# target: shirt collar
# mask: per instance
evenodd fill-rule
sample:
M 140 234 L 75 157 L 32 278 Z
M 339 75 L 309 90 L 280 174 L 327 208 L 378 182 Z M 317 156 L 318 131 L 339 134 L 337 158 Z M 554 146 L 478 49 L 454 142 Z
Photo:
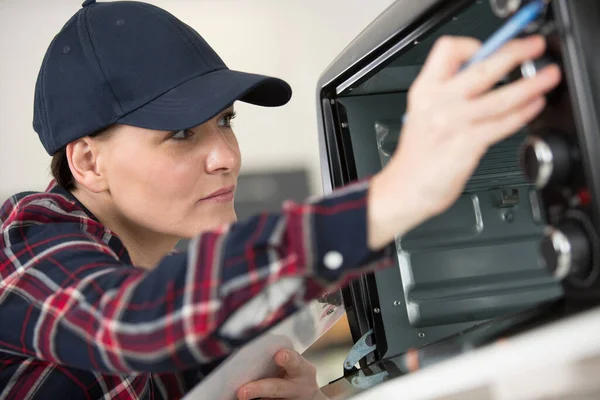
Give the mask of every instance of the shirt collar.
M 60 185 L 55 181 L 57 180 L 52 180 L 52 181 L 47 188 L 46 192 L 60 195 L 75 203 L 85 212 L 87 216 L 95 221 L 100 222 L 91 211 L 80 202 L 71 192 Z

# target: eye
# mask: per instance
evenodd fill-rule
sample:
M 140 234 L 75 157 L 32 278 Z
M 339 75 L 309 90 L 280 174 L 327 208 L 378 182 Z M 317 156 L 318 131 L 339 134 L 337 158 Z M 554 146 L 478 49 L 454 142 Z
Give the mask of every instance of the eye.
M 236 113 L 234 112 L 229 112 L 224 115 L 218 120 L 217 125 L 220 127 L 231 128 L 232 126 L 232 120 L 236 117 Z
M 190 130 L 186 129 L 182 130 L 180 130 L 172 132 L 171 137 L 170 135 L 169 139 L 180 141 L 184 141 L 188 139 L 194 135 L 194 132 Z

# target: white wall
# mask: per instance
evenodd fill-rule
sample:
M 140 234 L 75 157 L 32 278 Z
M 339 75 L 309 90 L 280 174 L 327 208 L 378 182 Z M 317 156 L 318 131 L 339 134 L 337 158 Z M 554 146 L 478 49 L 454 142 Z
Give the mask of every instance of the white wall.
M 245 170 L 251 170 L 305 166 L 311 173 L 313 193 L 320 193 L 320 170 L 317 141 L 315 92 L 318 76 L 349 42 L 394 0 L 155 0 L 150 2 L 168 10 L 200 32 L 222 57 L 230 68 L 278 76 L 288 81 L 295 92 L 291 102 L 283 108 L 265 109 L 238 103 L 238 118 L 235 123 L 243 154 Z M 43 189 L 49 180 L 49 159 L 32 128 L 34 85 L 43 55 L 52 38 L 71 15 L 76 12 L 83 0 L 0 0 L 0 202 L 17 191 Z

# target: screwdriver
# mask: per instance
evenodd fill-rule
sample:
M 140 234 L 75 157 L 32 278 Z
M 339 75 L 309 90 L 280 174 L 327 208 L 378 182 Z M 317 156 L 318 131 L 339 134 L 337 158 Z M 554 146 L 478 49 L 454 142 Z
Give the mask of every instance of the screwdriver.
M 527 26 L 541 16 L 546 7 L 548 0 L 538 0 L 528 4 L 522 8 L 491 36 L 473 56 L 461 67 L 461 71 L 476 63 L 484 60 L 496 52 L 509 41 L 513 39 L 527 28 Z M 403 124 L 406 120 L 407 116 L 405 113 L 402 120 Z

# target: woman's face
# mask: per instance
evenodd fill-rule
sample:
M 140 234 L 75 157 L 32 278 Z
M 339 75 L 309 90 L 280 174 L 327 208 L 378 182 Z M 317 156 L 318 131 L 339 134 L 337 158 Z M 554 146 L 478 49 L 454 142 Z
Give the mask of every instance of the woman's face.
M 234 114 L 233 107 L 225 110 L 209 121 L 186 131 L 168 132 L 151 130 L 123 125 L 115 126 L 105 139 L 100 140 L 101 156 L 98 161 L 106 180 L 112 201 L 120 218 L 137 227 L 173 236 L 188 238 L 195 236 L 198 232 L 235 221 L 234 195 L 241 164 L 239 146 L 231 125 Z

